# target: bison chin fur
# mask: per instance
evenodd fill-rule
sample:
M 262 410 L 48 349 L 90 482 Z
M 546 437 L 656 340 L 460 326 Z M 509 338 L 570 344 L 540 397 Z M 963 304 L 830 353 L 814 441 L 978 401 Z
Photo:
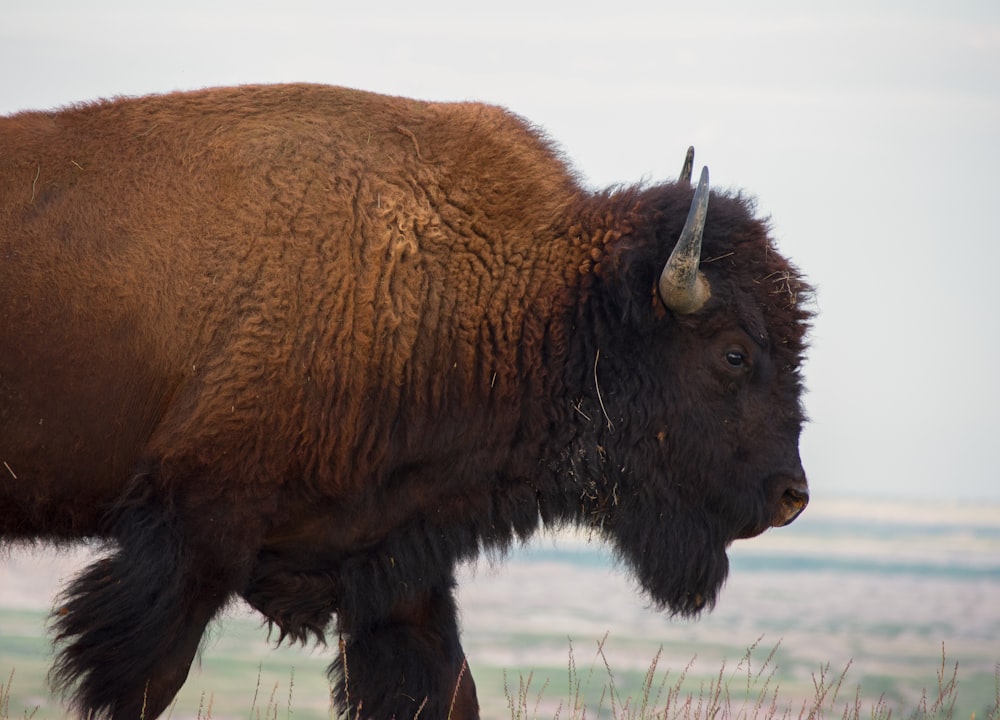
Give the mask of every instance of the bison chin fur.
M 617 557 L 627 566 L 658 609 L 684 617 L 696 617 L 703 611 L 712 609 L 728 575 L 729 561 L 726 553 L 727 535 L 719 523 L 706 514 L 690 509 L 671 518 L 661 517 L 658 522 L 620 522 L 613 525 L 609 532 Z M 643 517 L 639 510 L 624 508 L 621 517 L 632 518 Z

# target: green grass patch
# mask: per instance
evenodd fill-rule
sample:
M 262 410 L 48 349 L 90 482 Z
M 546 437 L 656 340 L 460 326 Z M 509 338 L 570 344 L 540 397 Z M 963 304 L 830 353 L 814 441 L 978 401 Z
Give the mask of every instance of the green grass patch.
M 867 673 L 862 684 L 853 682 L 851 664 L 839 670 L 827 666 L 806 670 L 800 667 L 783 668 L 781 644 L 768 648 L 756 643 L 733 663 L 723 662 L 703 674 L 696 656 L 683 666 L 670 665 L 660 651 L 644 670 L 616 668 L 609 655 L 606 635 L 587 662 L 579 663 L 579 652 L 570 645 L 562 671 L 485 669 L 476 673 L 484 718 L 496 720 L 682 720 L 984 720 L 1000 720 L 1000 664 L 991 674 L 979 672 L 961 676 L 958 665 L 949 662 L 942 648 L 940 663 L 920 692 L 903 691 L 896 677 Z M 287 658 L 272 658 L 267 667 L 245 660 L 220 664 L 214 661 L 210 678 L 225 689 L 218 692 L 204 690 L 191 680 L 165 717 L 194 717 L 200 720 L 243 718 L 250 720 L 322 720 L 337 717 L 329 702 L 329 687 L 310 666 L 308 681 L 300 685 L 301 670 L 288 670 Z M 21 677 L 12 670 L 0 682 L 0 720 L 55 720 L 64 716 L 65 709 L 50 698 L 24 698 L 14 692 Z M 256 684 L 247 688 L 246 678 L 255 676 Z M 491 689 L 502 688 L 499 697 Z

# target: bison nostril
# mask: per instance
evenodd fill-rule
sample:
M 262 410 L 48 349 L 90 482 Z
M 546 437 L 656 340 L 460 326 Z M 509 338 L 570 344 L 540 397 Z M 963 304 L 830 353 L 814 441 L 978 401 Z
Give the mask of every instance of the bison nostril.
M 799 505 L 803 507 L 809 503 L 809 494 L 807 489 L 791 487 L 784 491 L 783 499 L 788 502 Z
M 776 526 L 781 526 L 789 524 L 798 517 L 808 504 L 809 500 L 809 494 L 807 489 L 803 484 L 786 488 L 781 496 L 779 513 L 775 523 Z

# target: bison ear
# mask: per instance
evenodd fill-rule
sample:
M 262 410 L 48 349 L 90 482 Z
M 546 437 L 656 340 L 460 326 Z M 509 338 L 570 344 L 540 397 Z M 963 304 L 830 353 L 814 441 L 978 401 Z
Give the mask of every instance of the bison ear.
M 655 241 L 636 242 L 636 237 L 624 236 L 609 249 L 609 257 L 599 264 L 597 270 L 598 277 L 597 296 L 606 313 L 609 322 L 648 333 L 650 323 L 657 323 L 663 320 L 669 313 L 662 301 L 659 291 L 659 276 L 662 270 L 663 257 Z

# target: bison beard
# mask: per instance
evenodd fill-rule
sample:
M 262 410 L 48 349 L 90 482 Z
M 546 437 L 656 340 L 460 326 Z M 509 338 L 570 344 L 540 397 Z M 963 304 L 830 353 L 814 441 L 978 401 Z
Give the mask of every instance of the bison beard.
M 60 652 L 52 677 L 83 717 L 128 720 L 161 714 L 184 682 L 207 625 L 235 597 L 261 612 L 279 640 L 337 642 L 331 673 L 337 706 L 349 718 L 476 719 L 476 690 L 460 641 L 454 593 L 456 564 L 487 552 L 499 554 L 543 527 L 583 526 L 609 542 L 655 604 L 672 613 L 692 616 L 714 604 L 728 572 L 728 544 L 793 520 L 809 499 L 798 451 L 809 286 L 777 251 L 745 198 L 709 192 L 707 169 L 693 190 L 689 157 L 679 182 L 593 193 L 583 189 L 550 144 L 518 117 L 484 104 L 427 104 L 318 85 L 235 88 L 108 102 L 0 119 L 0 472 L 0 540 L 9 541 L 104 539 L 106 554 L 70 583 L 53 616 Z

